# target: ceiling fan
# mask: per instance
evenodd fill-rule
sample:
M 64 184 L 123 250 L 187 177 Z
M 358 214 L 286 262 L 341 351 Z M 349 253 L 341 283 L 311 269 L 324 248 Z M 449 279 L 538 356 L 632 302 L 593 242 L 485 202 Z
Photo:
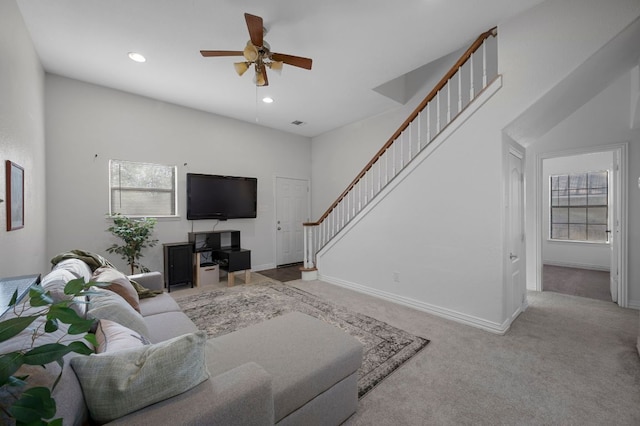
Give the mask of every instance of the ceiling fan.
M 228 56 L 244 56 L 245 61 L 234 63 L 235 70 L 241 77 L 253 64 L 255 71 L 254 83 L 258 86 L 268 86 L 268 81 L 266 68 L 280 72 L 284 64 L 286 64 L 310 70 L 312 66 L 312 59 L 296 56 L 272 52 L 269 45 L 263 38 L 266 31 L 263 26 L 263 18 L 246 13 L 244 14 L 250 37 L 243 51 L 201 50 L 200 52 L 203 57 Z

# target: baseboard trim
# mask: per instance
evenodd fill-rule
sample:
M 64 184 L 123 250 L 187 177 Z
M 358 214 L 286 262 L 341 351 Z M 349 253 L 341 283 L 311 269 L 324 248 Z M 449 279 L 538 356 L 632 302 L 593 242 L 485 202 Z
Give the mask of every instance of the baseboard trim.
M 629 300 L 628 303 L 627 308 L 638 310 L 640 310 L 640 300 Z
M 266 270 L 275 269 L 276 267 L 275 263 L 267 263 L 269 264 L 257 265 L 253 265 L 251 269 L 251 271 L 255 272 L 259 272 L 263 270 Z
M 402 305 L 443 318 L 474 327 L 499 335 L 503 335 L 509 330 L 511 322 L 507 319 L 501 324 L 437 306 L 414 299 L 379 290 L 333 277 L 319 274 L 318 279 L 324 282 L 385 300 Z

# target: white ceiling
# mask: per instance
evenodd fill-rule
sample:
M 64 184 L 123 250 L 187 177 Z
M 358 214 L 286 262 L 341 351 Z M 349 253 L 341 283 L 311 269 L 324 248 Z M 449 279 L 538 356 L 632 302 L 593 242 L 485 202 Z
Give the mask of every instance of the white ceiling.
M 376 87 L 467 45 L 482 32 L 531 7 L 542 0 L 322 0 L 54 0 L 17 0 L 43 66 L 48 72 L 286 131 L 312 137 L 355 121 L 398 107 L 396 102 L 374 91 Z M 234 57 L 202 58 L 199 50 L 242 50 L 249 37 L 244 19 L 245 12 L 261 16 L 268 32 L 265 38 L 271 46 L 271 51 L 313 58 L 313 68 L 309 71 L 286 65 L 281 75 L 269 72 L 269 87 L 255 88 L 250 71 L 239 78 L 233 68 Z M 139 64 L 128 59 L 127 52 L 137 51 L 146 56 L 147 62 Z M 270 105 L 257 101 L 267 95 L 276 100 Z M 301 127 L 289 124 L 295 120 L 306 122 Z

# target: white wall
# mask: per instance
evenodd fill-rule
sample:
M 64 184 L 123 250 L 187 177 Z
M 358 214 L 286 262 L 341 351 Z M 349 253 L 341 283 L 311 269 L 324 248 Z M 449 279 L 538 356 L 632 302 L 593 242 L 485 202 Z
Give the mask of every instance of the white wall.
M 0 6 L 0 199 L 6 200 L 5 161 L 9 159 L 25 169 L 25 228 L 6 232 L 6 202 L 0 203 L 0 277 L 4 277 L 46 272 L 49 268 L 44 252 L 45 240 L 45 222 L 46 210 L 45 199 L 44 74 L 18 8 L 14 0 L 2 0 Z
M 241 231 L 242 247 L 252 250 L 252 265 L 255 270 L 275 267 L 275 176 L 310 179 L 311 147 L 308 138 L 266 128 L 54 75 L 46 75 L 47 181 L 47 257 L 76 247 L 104 255 L 123 269 L 124 261 L 106 253 L 106 248 L 116 241 L 106 230 L 110 223 L 105 218 L 108 208 L 108 159 L 116 159 L 178 165 L 178 199 L 179 219 L 160 219 L 155 234 L 161 243 L 187 241 L 187 232 L 211 230 L 217 221 L 186 221 L 186 172 L 258 177 L 258 219 L 238 219 L 219 223 L 215 230 L 236 229 Z M 162 270 L 162 246 L 156 246 L 145 253 L 142 263 L 153 270 Z
M 503 135 L 503 129 L 518 143 L 526 143 L 530 121 L 521 119 L 538 100 L 576 70 L 640 15 L 640 3 L 634 0 L 617 0 L 612 2 L 572 0 L 550 0 L 498 26 L 499 69 L 504 81 L 502 89 L 440 148 L 340 240 L 322 255 L 318 262 L 321 277 L 331 282 L 379 295 L 388 295 L 414 301 L 423 309 L 499 332 L 506 329 L 513 313 L 506 299 L 505 263 L 509 253 L 505 249 L 505 204 L 502 170 L 504 154 L 503 143 L 510 138 Z M 374 153 L 376 149 L 358 149 L 376 138 L 384 142 L 393 121 L 402 122 L 398 111 L 350 125 L 313 140 L 314 182 L 314 212 L 320 211 L 315 201 L 323 201 L 327 193 L 339 194 L 332 176 L 342 175 L 341 167 L 352 168 L 351 151 Z M 320 156 L 322 144 L 329 144 L 342 152 L 327 162 L 328 156 Z M 580 105 L 566 104 L 555 119 L 563 119 Z M 317 175 L 314 167 L 324 167 L 324 179 Z M 582 103 L 582 96 L 564 92 L 564 98 L 576 97 Z M 397 284 L 391 279 L 396 271 L 401 278 Z M 593 75 L 581 76 L 583 82 L 593 80 Z M 534 259 L 527 249 L 527 259 Z
M 424 67 L 429 72 L 429 76 L 419 72 L 410 75 L 406 83 L 412 86 L 411 91 L 417 93 L 405 104 L 387 113 L 381 114 L 323 134 L 312 139 L 312 220 L 316 220 L 323 214 L 415 109 L 460 56 L 462 52 L 454 52 Z
M 543 160 L 542 187 L 542 200 L 541 198 L 543 216 L 541 220 L 542 224 L 542 259 L 545 264 L 601 270 L 610 270 L 610 247 L 608 243 L 591 243 L 549 240 L 549 213 L 550 192 L 549 188 L 550 176 L 564 174 L 606 170 L 613 173 L 613 153 L 610 151 L 552 158 Z
M 502 271 L 501 259 L 502 243 L 502 178 L 500 132 L 485 126 L 492 114 L 490 109 L 480 109 L 469 121 L 438 148 L 335 245 L 317 259 L 321 276 L 328 281 L 377 294 L 391 294 L 414 306 L 496 331 L 503 328 Z M 487 185 L 487 181 L 499 183 Z M 400 278 L 395 282 L 395 274 Z

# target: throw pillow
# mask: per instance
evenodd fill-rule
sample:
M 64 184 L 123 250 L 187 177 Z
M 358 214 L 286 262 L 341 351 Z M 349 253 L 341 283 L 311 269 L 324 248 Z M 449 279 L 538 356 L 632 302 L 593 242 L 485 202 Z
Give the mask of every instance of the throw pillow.
M 96 353 L 112 352 L 125 349 L 135 348 L 150 344 L 147 338 L 140 334 L 115 322 L 101 318 L 98 323 L 95 334 L 98 345 L 96 348 Z
M 42 279 L 41 286 L 44 290 L 49 292 L 52 298 L 56 303 L 64 300 L 71 300 L 72 296 L 64 294 L 64 288 L 68 282 L 77 278 L 73 273 L 66 269 L 54 269 Z M 85 317 L 86 311 L 86 299 L 83 295 L 72 299 L 76 302 L 71 304 L 68 306 L 77 312 L 80 317 Z
M 119 294 L 96 287 L 90 287 L 93 293 L 90 297 L 87 314 L 88 317 L 98 319 L 105 319 L 113 321 L 137 332 L 146 337 L 150 335 L 144 319 L 141 314 L 133 309 Z
M 108 422 L 155 403 L 182 393 L 201 383 L 209 377 L 205 361 L 206 334 L 202 331 L 184 335 L 156 344 L 116 352 L 74 357 L 70 362 L 81 385 L 90 414 L 94 420 L 101 423 Z
M 86 263 L 81 260 L 77 259 L 67 259 L 61 261 L 53 266 L 51 270 L 64 269 L 74 274 L 76 278 L 82 278 L 86 282 L 90 281 L 92 274 L 92 270 Z
M 92 281 L 104 283 L 110 283 L 105 288 L 118 294 L 124 298 L 136 311 L 140 312 L 139 299 L 137 291 L 126 276 L 116 269 L 108 267 L 100 267 L 94 271 Z

